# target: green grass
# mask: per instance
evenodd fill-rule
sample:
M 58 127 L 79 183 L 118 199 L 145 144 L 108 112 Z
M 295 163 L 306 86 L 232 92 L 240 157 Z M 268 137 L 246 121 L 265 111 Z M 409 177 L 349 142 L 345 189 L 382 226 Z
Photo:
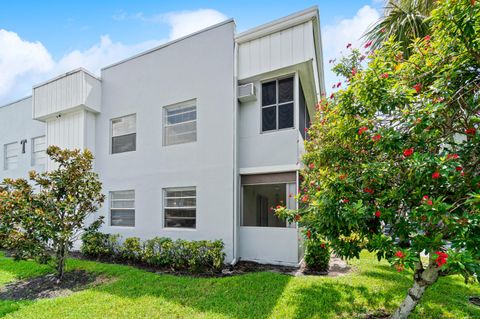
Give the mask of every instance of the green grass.
M 0 301 L 0 317 L 14 318 L 204 318 L 355 318 L 379 309 L 394 310 L 403 298 L 411 282 L 411 272 L 397 273 L 384 262 L 378 263 L 371 254 L 364 253 L 361 260 L 351 261 L 357 271 L 346 276 L 334 278 L 316 277 L 309 276 L 296 278 L 284 275 L 266 272 L 229 277 L 208 279 L 158 275 L 127 266 L 106 264 L 72 259 L 68 261 L 68 269 L 83 269 L 105 275 L 116 279 L 108 283 L 64 297 L 54 299 L 34 301 Z M 468 296 L 480 294 L 480 285 L 464 285 L 461 277 L 448 277 L 442 279 L 426 293 L 425 297 L 414 313 L 413 318 L 480 318 L 480 308 L 470 305 L 467 300 Z M 32 262 L 14 262 L 0 254 L 0 286 L 15 280 L 47 273 L 50 269 Z

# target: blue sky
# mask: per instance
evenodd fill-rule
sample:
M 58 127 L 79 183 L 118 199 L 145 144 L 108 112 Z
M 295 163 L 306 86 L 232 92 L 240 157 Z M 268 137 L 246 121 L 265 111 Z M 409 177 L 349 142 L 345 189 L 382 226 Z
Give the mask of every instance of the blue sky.
M 378 19 L 381 13 L 382 0 L 306 1 L 302 0 L 290 1 L 151 1 L 144 0 L 128 1 L 19 1 L 4 0 L 0 4 L 0 105 L 29 94 L 31 86 L 63 72 L 82 66 L 98 74 L 101 67 L 165 42 L 229 18 L 234 18 L 239 32 L 309 7 L 315 5 L 319 6 L 325 57 L 326 61 L 338 55 L 346 43 L 360 44 L 358 39 L 366 27 Z M 327 88 L 335 79 L 331 73 L 327 71 L 326 78 Z

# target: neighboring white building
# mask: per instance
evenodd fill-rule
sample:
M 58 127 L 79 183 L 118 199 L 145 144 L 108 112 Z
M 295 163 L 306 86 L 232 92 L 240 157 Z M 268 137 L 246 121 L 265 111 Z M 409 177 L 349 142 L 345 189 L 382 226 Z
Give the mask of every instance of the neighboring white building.
M 107 199 L 105 205 L 97 214 L 107 217 L 102 231 L 144 238 L 163 236 L 190 240 L 223 239 L 228 263 L 239 259 L 291 265 L 297 264 L 302 258 L 301 236 L 297 227 L 277 218 L 270 208 L 282 203 L 294 209 L 305 128 L 324 89 L 322 53 L 318 9 L 314 7 L 244 32 L 236 34 L 234 20 L 229 20 L 103 68 L 100 79 L 83 69 L 77 69 L 34 87 L 31 97 L 0 107 L 0 147 L 4 148 L 0 161 L 0 179 L 7 177 L 25 177 L 29 169 L 42 170 L 52 168 L 54 164 L 45 158 L 46 145 L 93 150 L 95 157 L 95 171 L 99 173 Z

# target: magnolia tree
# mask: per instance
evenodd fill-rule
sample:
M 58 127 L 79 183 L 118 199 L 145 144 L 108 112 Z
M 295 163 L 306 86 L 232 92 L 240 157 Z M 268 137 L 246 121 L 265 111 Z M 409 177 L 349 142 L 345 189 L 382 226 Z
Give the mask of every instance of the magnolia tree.
M 346 83 L 338 83 L 335 87 L 347 86 L 319 102 L 316 116 L 309 131 L 310 140 L 305 143 L 306 151 L 299 195 L 300 208 L 296 211 L 278 209 L 277 213 L 304 228 L 308 240 L 328 240 L 335 253 L 346 258 L 358 258 L 361 251 L 365 249 L 376 253 L 378 259 L 387 259 L 398 271 L 413 270 L 413 285 L 392 318 L 406 318 L 415 307 L 426 289 L 435 283 L 440 276 L 462 274 L 466 282 L 476 280 L 479 269 L 480 248 L 480 3 L 468 0 L 446 1 L 439 2 L 430 19 L 432 34 L 414 42 L 411 56 L 405 60 L 398 44 L 392 38 L 378 50 L 371 52 L 369 42 L 361 50 L 353 49 L 333 70 L 346 78 Z
M 0 186 L 0 236 L 3 248 L 12 250 L 14 257 L 18 260 L 32 258 L 42 263 L 52 262 L 56 271 L 57 278 L 60 282 L 64 274 L 66 258 L 69 250 L 77 239 L 88 216 L 99 209 L 104 200 L 98 175 L 92 171 L 93 154 L 89 151 L 65 150 L 52 146 L 47 149 L 47 153 L 54 162 L 58 165 L 57 169 L 42 173 L 30 172 L 29 177 L 33 185 L 24 179 L 5 179 Z

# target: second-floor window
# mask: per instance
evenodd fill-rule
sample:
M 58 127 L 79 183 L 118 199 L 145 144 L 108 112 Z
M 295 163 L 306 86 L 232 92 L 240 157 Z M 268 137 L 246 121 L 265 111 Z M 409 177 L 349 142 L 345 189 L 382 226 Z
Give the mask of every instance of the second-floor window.
M 7 170 L 16 169 L 18 166 L 19 145 L 17 142 L 12 142 L 14 143 L 5 144 L 4 147 L 4 169 Z
M 285 78 L 262 83 L 262 132 L 271 131 L 294 127 L 294 78 L 292 77 Z
M 169 145 L 193 142 L 197 140 L 197 119 L 196 100 L 189 101 L 170 106 L 164 107 L 164 118 L 163 123 L 164 129 L 163 134 L 164 136 L 163 145 Z
M 32 139 L 32 152 L 31 157 L 32 155 L 31 162 L 32 166 L 43 165 L 45 165 L 46 159 L 46 141 L 45 136 L 41 136 Z
M 134 114 L 132 115 L 126 116 L 114 119 L 111 120 L 111 134 L 112 138 L 111 145 L 112 149 L 111 150 L 112 154 L 134 151 L 136 150 L 136 115 Z

